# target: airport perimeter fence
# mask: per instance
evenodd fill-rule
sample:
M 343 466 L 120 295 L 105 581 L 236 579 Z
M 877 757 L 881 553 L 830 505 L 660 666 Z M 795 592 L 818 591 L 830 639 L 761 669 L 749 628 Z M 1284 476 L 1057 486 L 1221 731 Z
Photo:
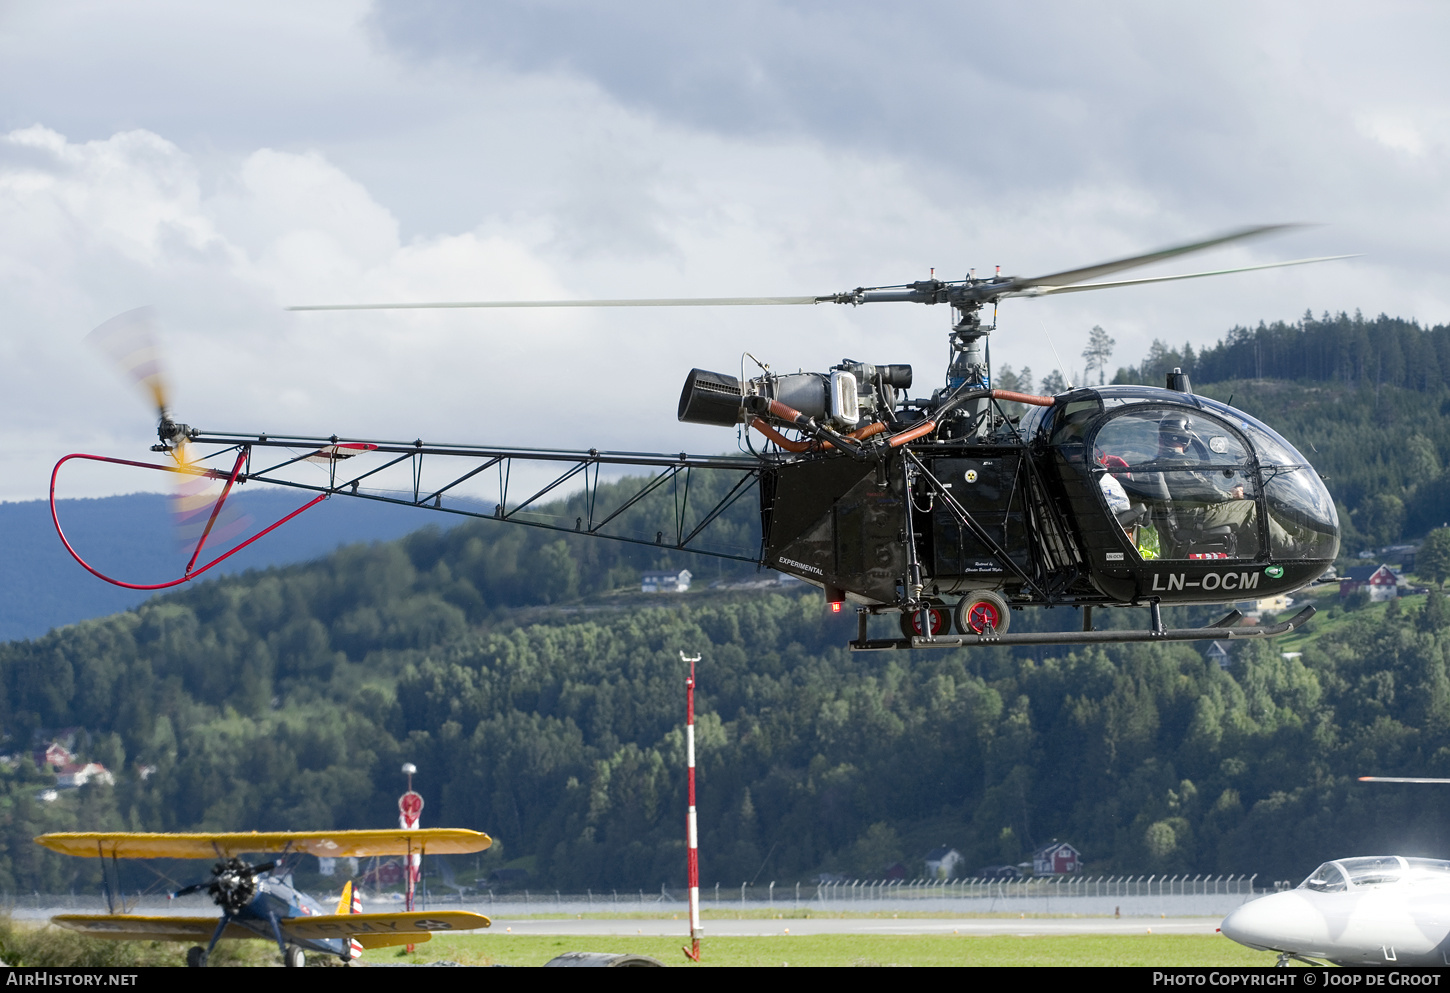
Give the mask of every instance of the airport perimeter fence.
M 1010 879 L 902 880 L 844 880 L 818 883 L 739 885 L 713 884 L 700 888 L 701 909 L 745 913 L 805 911 L 852 913 L 900 912 L 918 914 L 1022 913 L 1159 915 L 1221 913 L 1283 885 L 1271 882 L 1266 889 L 1256 886 L 1258 875 L 1146 875 L 1068 876 Z M 425 897 L 427 906 L 465 908 L 500 917 L 552 914 L 631 914 L 664 915 L 684 913 L 689 895 L 683 888 L 661 887 L 656 891 L 591 891 L 570 894 L 524 888 L 461 893 L 432 889 Z
M 817 883 L 742 885 L 715 884 L 700 888 L 701 908 L 724 912 L 761 912 L 816 911 L 836 913 L 906 912 L 916 914 L 1014 913 L 1092 915 L 1221 914 L 1252 898 L 1285 887 L 1277 881 L 1256 888 L 1257 875 L 1196 875 L 1055 876 L 1012 879 L 900 880 L 842 880 Z M 418 894 L 417 908 L 462 908 L 501 918 L 543 915 L 621 914 L 676 915 L 686 912 L 688 895 L 684 889 L 586 891 L 582 894 L 524 888 L 504 890 L 429 887 Z M 20 918 L 40 918 L 60 910 L 103 912 L 105 902 L 96 895 L 72 895 L 3 895 L 11 913 Z M 134 894 L 127 900 L 129 912 L 169 914 L 206 912 L 212 903 L 203 893 L 168 901 L 162 894 Z M 362 896 L 369 912 L 399 907 L 401 893 Z
M 812 904 L 891 903 L 908 904 L 919 901 L 1094 897 L 1111 898 L 1183 896 L 1230 896 L 1247 898 L 1282 888 L 1280 883 L 1269 889 L 1255 889 L 1256 875 L 1149 875 L 1114 876 L 1064 876 L 1005 879 L 972 878 L 945 880 L 843 880 L 817 883 L 717 885 L 701 887 L 701 903 L 713 907 L 804 907 Z M 660 892 L 614 890 L 572 895 L 524 889 L 504 892 L 484 891 L 469 895 L 431 892 L 427 899 L 440 906 L 446 903 L 491 904 L 509 907 L 554 904 L 581 904 L 597 912 L 629 912 L 647 908 L 651 904 L 684 902 L 689 897 L 686 890 L 661 887 Z

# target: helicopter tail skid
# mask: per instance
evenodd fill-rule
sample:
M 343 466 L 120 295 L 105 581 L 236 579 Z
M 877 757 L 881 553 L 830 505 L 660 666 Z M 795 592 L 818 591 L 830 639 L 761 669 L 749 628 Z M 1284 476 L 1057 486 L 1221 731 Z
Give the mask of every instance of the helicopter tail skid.
M 870 639 L 866 637 L 866 620 L 870 613 L 867 609 L 859 612 L 858 638 L 847 645 L 853 651 L 910 650 L 914 649 L 1030 645 L 1076 645 L 1133 642 L 1178 642 L 1208 640 L 1239 640 L 1275 637 L 1297 629 L 1316 613 L 1314 606 L 1307 606 L 1288 620 L 1272 625 L 1257 627 L 1235 627 L 1240 616 L 1236 610 L 1215 624 L 1203 628 L 1132 631 L 1033 632 L 996 634 L 990 630 L 981 634 L 961 635 L 937 635 L 890 639 Z

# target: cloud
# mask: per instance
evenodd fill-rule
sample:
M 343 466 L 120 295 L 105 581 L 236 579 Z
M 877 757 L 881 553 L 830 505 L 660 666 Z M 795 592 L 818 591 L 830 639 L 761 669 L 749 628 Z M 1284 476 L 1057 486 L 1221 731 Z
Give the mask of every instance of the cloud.
M 88 328 L 137 303 L 156 302 L 168 319 L 167 343 L 180 416 L 207 415 L 213 430 L 232 428 L 216 420 L 284 416 L 297 419 L 284 430 L 316 429 L 340 394 L 372 393 L 383 398 L 378 420 L 416 405 L 389 388 L 402 378 L 396 360 L 409 349 L 396 335 L 397 323 L 360 321 L 349 346 L 339 350 L 332 334 L 306 336 L 281 306 L 319 293 L 337 300 L 374 292 L 408 298 L 459 289 L 464 278 L 485 295 L 505 289 L 558 296 L 560 288 L 526 248 L 501 236 L 457 235 L 400 243 L 396 222 L 362 187 L 315 153 L 291 154 L 263 148 L 247 157 L 210 197 L 201 194 L 192 158 L 167 140 L 147 132 L 126 132 L 102 141 L 74 143 L 39 125 L 0 136 L 0 287 L 9 307 L 0 384 L 7 398 L 6 448 L 12 452 L 45 438 L 57 450 L 76 441 L 135 444 L 148 425 L 140 407 L 122 398 L 124 387 L 107 381 L 111 371 L 78 344 Z M 43 465 L 11 459 L 3 496 L 21 498 L 39 496 Z M 415 367 L 414 397 L 428 392 L 418 379 L 433 362 Z
M 921 393 L 940 379 L 950 314 L 918 307 L 618 311 L 284 314 L 282 304 L 396 300 L 822 293 L 1003 265 L 1008 273 L 1050 272 L 1258 221 L 1311 220 L 1327 225 L 1191 260 L 1178 271 L 1348 251 L 1373 253 L 1353 263 L 1003 305 L 992 357 L 1045 374 L 1045 330 L 1069 358 L 1098 323 L 1119 341 L 1116 361 L 1137 361 L 1154 337 L 1205 344 L 1233 325 L 1347 308 L 1439 321 L 1450 319 L 1450 256 L 1435 222 L 1447 205 L 1444 80 L 1434 20 L 1332 4 L 1316 19 L 1291 6 L 1222 4 L 1211 12 L 1152 4 L 880 5 L 759 2 L 721 6 L 475 3 L 248 5 L 246 11 L 152 0 L 129 6 L 8 7 L 0 25 L 0 269 L 0 388 L 6 389 L 2 498 L 38 497 L 55 454 L 82 446 L 135 453 L 151 442 L 147 413 L 78 341 L 105 317 L 150 302 L 164 310 L 180 414 L 204 427 L 603 448 L 725 450 L 729 434 L 673 422 L 675 394 L 690 366 L 735 371 L 746 349 L 782 368 L 823 369 L 843 357 L 915 364 Z

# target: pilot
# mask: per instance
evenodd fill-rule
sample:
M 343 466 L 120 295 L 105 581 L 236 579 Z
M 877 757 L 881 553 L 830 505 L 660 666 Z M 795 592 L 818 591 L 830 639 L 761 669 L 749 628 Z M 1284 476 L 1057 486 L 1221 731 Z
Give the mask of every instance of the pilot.
M 1248 557 L 1257 553 L 1257 502 L 1248 494 L 1236 471 L 1194 469 L 1161 472 L 1161 486 L 1168 501 L 1166 517 L 1177 546 L 1174 557 Z M 1160 419 L 1158 463 L 1187 463 L 1200 464 L 1209 460 L 1194 432 L 1192 420 L 1184 414 L 1172 413 Z M 1292 547 L 1291 538 L 1271 516 L 1269 524 L 1275 547 Z

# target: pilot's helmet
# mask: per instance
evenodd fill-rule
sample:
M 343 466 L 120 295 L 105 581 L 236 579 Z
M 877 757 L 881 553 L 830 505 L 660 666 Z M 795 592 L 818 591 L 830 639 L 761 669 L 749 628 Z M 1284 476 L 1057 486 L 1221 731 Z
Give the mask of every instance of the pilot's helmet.
M 1191 419 L 1182 414 L 1173 413 L 1165 416 L 1159 421 L 1159 440 L 1161 448 L 1187 448 L 1194 439 Z

